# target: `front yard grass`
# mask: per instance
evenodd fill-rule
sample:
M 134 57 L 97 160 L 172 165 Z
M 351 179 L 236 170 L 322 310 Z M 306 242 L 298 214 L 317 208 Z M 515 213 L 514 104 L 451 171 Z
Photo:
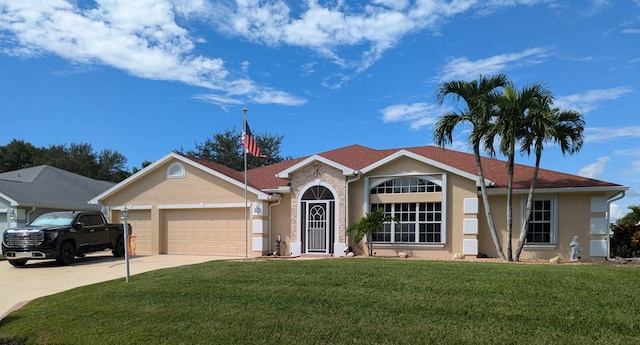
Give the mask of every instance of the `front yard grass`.
M 631 344 L 640 342 L 640 295 L 640 268 L 593 265 L 546 265 L 379 259 L 360 259 L 217 261 L 135 275 L 128 284 L 122 279 L 79 288 L 35 300 L 0 321 L 0 344 L 605 344 Z

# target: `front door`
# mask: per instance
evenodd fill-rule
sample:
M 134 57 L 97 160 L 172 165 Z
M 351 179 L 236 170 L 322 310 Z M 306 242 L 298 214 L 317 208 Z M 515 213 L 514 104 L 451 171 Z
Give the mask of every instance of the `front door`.
M 328 202 L 308 202 L 307 205 L 306 232 L 306 253 L 327 253 L 329 237 L 329 230 Z

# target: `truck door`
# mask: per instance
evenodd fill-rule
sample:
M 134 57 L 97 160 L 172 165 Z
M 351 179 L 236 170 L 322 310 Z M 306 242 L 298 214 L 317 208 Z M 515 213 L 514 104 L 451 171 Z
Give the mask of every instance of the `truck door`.
M 82 233 L 81 238 L 81 245 L 99 245 L 107 243 L 110 243 L 110 233 L 107 225 L 103 223 L 103 218 L 98 214 L 89 214 L 81 216 L 79 221 L 83 223 Z

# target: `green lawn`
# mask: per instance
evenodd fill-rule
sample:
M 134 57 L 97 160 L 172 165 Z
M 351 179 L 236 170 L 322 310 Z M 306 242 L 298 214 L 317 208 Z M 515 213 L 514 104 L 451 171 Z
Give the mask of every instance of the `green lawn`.
M 379 259 L 360 259 L 221 261 L 155 271 L 133 276 L 129 284 L 122 279 L 79 288 L 35 300 L 0 321 L 0 344 L 438 344 L 640 344 L 640 268 L 590 265 L 545 265 Z

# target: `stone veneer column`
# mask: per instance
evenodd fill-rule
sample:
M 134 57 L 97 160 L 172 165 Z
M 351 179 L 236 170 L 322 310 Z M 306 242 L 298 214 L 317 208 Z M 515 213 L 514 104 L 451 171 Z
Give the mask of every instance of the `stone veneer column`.
M 334 239 L 335 243 L 330 243 L 334 248 L 334 255 L 344 255 L 343 250 L 346 242 L 345 235 L 345 222 L 346 178 L 341 171 L 330 166 L 317 162 L 301 169 L 292 175 L 291 182 L 291 250 L 293 255 L 299 254 L 303 245 L 298 235 L 299 198 L 310 186 L 314 184 L 326 186 L 334 193 L 335 209 L 335 218 L 333 220 L 337 230 Z M 343 248 L 337 248 L 340 252 L 336 252 L 335 247 L 342 245 Z M 295 254 L 296 249 L 300 251 Z

